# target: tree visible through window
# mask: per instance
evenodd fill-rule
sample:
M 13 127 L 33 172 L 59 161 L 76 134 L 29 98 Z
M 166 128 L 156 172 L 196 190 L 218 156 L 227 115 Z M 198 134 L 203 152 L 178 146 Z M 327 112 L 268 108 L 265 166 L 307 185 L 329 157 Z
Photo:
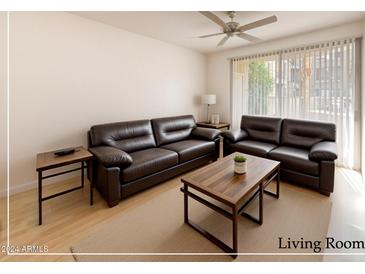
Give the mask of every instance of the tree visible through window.
M 252 114 L 263 113 L 267 114 L 268 110 L 268 105 L 269 101 L 268 97 L 272 94 L 273 90 L 274 81 L 272 76 L 267 66 L 264 61 L 254 61 L 249 63 L 248 82 L 249 97 L 248 104 L 248 112 Z
M 337 125 L 337 143 L 339 150 L 338 164 L 345 167 L 358 168 L 360 160 L 355 158 L 355 152 L 359 147 L 359 129 L 357 116 L 359 93 L 356 85 L 355 72 L 355 66 L 360 58 L 355 56 L 357 43 L 354 38 L 346 40 L 336 41 L 294 49 L 283 50 L 270 54 L 266 54 L 243 58 L 233 59 L 232 64 L 232 126 L 238 128 L 241 114 L 272 116 L 332 122 Z

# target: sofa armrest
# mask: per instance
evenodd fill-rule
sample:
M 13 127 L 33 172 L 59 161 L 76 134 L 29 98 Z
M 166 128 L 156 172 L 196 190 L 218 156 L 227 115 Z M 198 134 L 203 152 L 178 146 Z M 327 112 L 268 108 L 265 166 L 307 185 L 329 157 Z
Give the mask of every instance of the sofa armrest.
M 132 157 L 127 153 L 119 149 L 109 146 L 99 146 L 95 147 L 89 148 L 89 150 L 103 166 L 108 167 L 116 167 L 125 168 L 131 165 L 133 161 Z
M 223 132 L 222 135 L 224 138 L 229 140 L 230 142 L 235 143 L 244 139 L 248 137 L 248 135 L 246 131 L 242 129 L 237 129 L 239 130 L 229 131 Z
M 200 127 L 196 127 L 198 128 L 193 129 L 191 135 L 191 136 L 199 139 L 203 139 L 212 141 L 219 137 L 220 133 L 221 133 L 219 130 L 215 129 L 206 128 Z
M 337 159 L 337 152 L 336 143 L 331 141 L 322 141 L 312 146 L 309 155 L 310 160 L 319 161 L 333 161 Z
M 121 199 L 120 171 L 120 167 L 106 167 L 98 161 L 94 161 L 94 167 L 95 171 L 93 173 L 93 184 L 96 186 L 100 193 L 107 202 L 109 207 L 112 207 L 118 204 Z

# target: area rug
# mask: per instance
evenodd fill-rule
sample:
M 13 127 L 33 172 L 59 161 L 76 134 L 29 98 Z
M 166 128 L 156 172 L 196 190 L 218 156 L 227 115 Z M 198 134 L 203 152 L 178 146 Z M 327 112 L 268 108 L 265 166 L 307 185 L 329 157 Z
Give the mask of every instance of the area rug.
M 145 203 L 126 212 L 109 223 L 96 232 L 70 248 L 76 261 L 322 261 L 323 248 L 313 255 L 305 254 L 314 252 L 313 247 L 301 248 L 294 248 L 288 249 L 288 241 L 309 241 L 324 241 L 326 236 L 331 212 L 331 200 L 327 197 L 313 191 L 282 183 L 281 188 L 280 199 L 265 195 L 264 200 L 264 222 L 261 226 L 243 217 L 239 219 L 239 252 L 244 254 L 239 255 L 236 259 L 226 255 L 222 255 L 222 250 L 183 222 L 183 196 L 178 187 L 165 191 Z M 232 230 L 230 221 L 189 198 L 189 217 L 223 241 L 230 245 L 232 241 Z M 253 215 L 258 213 L 258 201 L 256 200 L 247 208 L 247 212 Z M 127 253 L 127 255 L 121 255 L 115 253 Z M 195 253 L 193 254 L 175 254 L 177 253 Z M 171 255 L 161 253 L 176 253 Z M 279 253 L 294 253 L 292 255 Z

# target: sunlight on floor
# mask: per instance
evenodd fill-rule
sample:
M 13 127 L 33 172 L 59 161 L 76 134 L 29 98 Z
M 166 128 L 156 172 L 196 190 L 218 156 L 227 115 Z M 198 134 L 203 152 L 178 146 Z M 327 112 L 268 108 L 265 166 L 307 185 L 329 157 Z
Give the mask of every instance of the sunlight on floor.
M 363 196 L 365 196 L 365 186 L 361 173 L 357 171 L 344 168 L 338 168 L 338 172 L 344 177 L 346 183 L 351 187 L 354 192 L 359 194 Z
M 365 186 L 361 173 L 357 171 L 343 168 L 338 168 L 338 174 L 342 175 L 343 180 L 340 180 L 344 182 L 348 188 L 348 191 L 347 198 L 351 199 L 351 202 L 352 210 L 365 212 Z
M 361 240 L 365 239 L 365 185 L 362 176 L 360 172 L 344 168 L 336 168 L 335 181 L 335 188 L 333 193 L 330 198 L 332 202 L 332 208 L 330 222 L 327 234 L 327 236 L 340 240 Z M 363 256 L 326 256 L 323 261 L 364 261 L 365 259 Z M 360 250 L 347 250 L 345 249 L 340 252 L 347 253 L 356 253 Z M 326 250 L 326 252 L 332 253 L 336 253 L 336 250 Z

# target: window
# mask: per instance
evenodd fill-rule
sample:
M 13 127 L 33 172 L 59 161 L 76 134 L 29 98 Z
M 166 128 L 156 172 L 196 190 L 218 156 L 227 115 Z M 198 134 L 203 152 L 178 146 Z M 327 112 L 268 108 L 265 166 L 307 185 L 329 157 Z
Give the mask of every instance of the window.
M 291 49 L 260 55 L 232 59 L 232 100 L 231 119 L 233 127 L 238 128 L 241 114 L 272 116 L 333 122 L 337 124 L 337 140 L 339 156 L 337 164 L 343 166 L 358 169 L 360 165 L 360 159 L 356 158 L 359 153 L 353 153 L 359 149 L 359 122 L 357 118 L 359 97 L 359 79 L 355 76 L 359 58 L 357 54 L 360 41 L 356 39 L 348 39 L 304 47 Z

